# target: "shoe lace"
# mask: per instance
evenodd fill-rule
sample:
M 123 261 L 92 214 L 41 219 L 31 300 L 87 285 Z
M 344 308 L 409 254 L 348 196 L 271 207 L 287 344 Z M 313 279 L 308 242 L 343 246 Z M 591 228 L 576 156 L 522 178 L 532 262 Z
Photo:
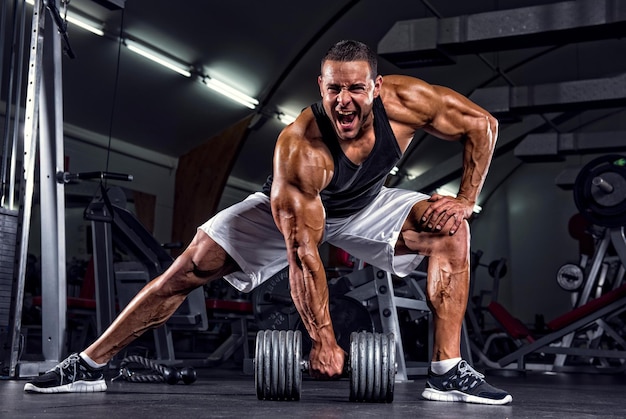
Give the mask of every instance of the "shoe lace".
M 60 374 L 61 383 L 63 382 L 64 372 L 68 370 L 72 367 L 73 370 L 71 376 L 72 381 L 76 378 L 78 368 L 79 354 L 72 354 L 64 360 L 54 368 L 50 371 L 56 371 Z
M 461 360 L 458 367 L 459 375 L 460 378 L 463 378 L 467 376 L 471 376 L 472 377 L 479 381 L 483 381 L 484 377 L 484 375 L 475 370 L 472 366 L 468 364 L 465 360 Z

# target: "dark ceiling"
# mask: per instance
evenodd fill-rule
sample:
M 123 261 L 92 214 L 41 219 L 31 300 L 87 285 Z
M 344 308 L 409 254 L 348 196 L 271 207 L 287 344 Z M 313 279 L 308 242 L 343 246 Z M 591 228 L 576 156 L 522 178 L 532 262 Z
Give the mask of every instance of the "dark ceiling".
M 535 0 L 461 0 L 433 2 L 413 0 L 309 1 L 277 0 L 268 1 L 144 0 L 71 0 L 70 11 L 104 22 L 105 36 L 100 37 L 69 24 L 69 42 L 77 58 L 63 58 L 64 119 L 67 124 L 98 135 L 108 136 L 173 157 L 179 157 L 255 111 L 268 120 L 248 136 L 231 175 L 249 186 L 260 185 L 269 172 L 273 143 L 283 125 L 273 116 L 279 111 L 295 114 L 319 98 L 316 81 L 321 55 L 337 40 L 349 38 L 364 41 L 380 52 L 380 74 L 404 73 L 447 86 L 472 97 L 495 112 L 501 120 L 500 151 L 494 164 L 491 185 L 501 181 L 520 160 L 513 156 L 513 149 L 528 133 L 580 133 L 590 131 L 624 131 L 624 82 L 610 79 L 626 72 L 626 42 L 623 38 L 626 1 L 605 0 L 559 2 Z M 423 190 L 452 180 L 458 175 L 460 147 L 418 134 L 392 184 Z M 193 66 L 196 71 L 230 84 L 261 101 L 259 107 L 253 111 L 207 89 L 196 77 L 186 78 L 133 53 L 119 43 L 120 37 L 139 40 Z M 421 49 L 428 56 L 453 58 L 447 65 L 397 65 L 401 59 L 382 53 L 378 46 L 386 35 L 385 48 L 410 44 L 408 49 Z M 446 46 L 437 44 L 455 31 L 455 23 L 468 37 Z M 399 30 L 399 35 L 387 35 L 397 21 L 431 18 Z M 576 99 L 566 99 L 562 93 L 569 82 L 588 81 L 570 86 Z M 501 104 L 515 105 L 530 97 L 534 100 L 517 108 L 503 109 Z M 124 4 L 124 9 L 109 9 L 101 4 Z M 489 38 L 486 42 L 472 41 L 471 36 Z M 516 36 L 525 30 L 533 32 L 528 36 Z M 439 35 L 428 32 L 439 25 Z M 466 20 L 450 19 L 467 15 Z M 544 87 L 523 90 L 540 84 Z

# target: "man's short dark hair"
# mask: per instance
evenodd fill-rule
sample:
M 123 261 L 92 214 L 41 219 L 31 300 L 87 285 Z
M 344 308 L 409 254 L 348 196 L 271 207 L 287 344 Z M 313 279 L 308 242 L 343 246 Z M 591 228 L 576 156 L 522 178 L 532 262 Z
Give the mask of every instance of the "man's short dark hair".
M 342 62 L 359 61 L 367 61 L 370 68 L 372 78 L 374 78 L 378 75 L 377 68 L 377 55 L 365 44 L 361 42 L 353 40 L 342 40 L 333 45 L 326 53 L 321 62 L 322 66 L 327 61 L 338 61 Z

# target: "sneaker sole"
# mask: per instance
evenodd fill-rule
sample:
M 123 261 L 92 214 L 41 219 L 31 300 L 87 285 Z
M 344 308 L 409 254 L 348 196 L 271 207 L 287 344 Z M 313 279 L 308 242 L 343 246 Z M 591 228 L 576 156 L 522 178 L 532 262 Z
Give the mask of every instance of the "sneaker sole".
M 459 402 L 494 405 L 504 405 L 512 402 L 512 396 L 508 395 L 502 399 L 492 399 L 480 397 L 464 393 L 456 390 L 448 391 L 440 391 L 432 388 L 428 388 L 423 391 L 422 396 L 426 399 L 434 401 L 453 402 Z
M 30 383 L 26 383 L 23 390 L 29 392 L 46 393 L 86 393 L 103 392 L 108 389 L 104 380 L 99 380 L 97 381 L 79 381 L 60 386 L 52 387 L 38 387 Z

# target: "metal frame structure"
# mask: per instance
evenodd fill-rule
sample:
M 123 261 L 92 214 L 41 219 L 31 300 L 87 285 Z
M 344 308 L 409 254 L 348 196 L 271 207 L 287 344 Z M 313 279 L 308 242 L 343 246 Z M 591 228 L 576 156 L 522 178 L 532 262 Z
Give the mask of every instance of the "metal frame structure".
M 17 279 L 13 294 L 10 361 L 8 375 L 14 378 L 17 374 L 24 375 L 35 375 L 48 369 L 62 359 L 66 333 L 66 305 L 64 185 L 56 182 L 56 173 L 64 164 L 61 60 L 62 54 L 61 41 L 53 22 L 45 22 L 50 19 L 44 10 L 44 1 L 35 0 L 32 21 L 25 118 L 23 168 L 20 208 L 21 229 L 18 235 L 19 246 L 17 253 Z M 42 352 L 44 361 L 18 364 L 21 350 L 21 320 L 26 271 L 26 267 L 35 182 L 35 167 L 39 148 L 40 201 L 46 204 L 41 206 L 41 266 L 45 276 L 42 280 Z M 57 1 L 49 0 L 47 7 L 56 7 Z

